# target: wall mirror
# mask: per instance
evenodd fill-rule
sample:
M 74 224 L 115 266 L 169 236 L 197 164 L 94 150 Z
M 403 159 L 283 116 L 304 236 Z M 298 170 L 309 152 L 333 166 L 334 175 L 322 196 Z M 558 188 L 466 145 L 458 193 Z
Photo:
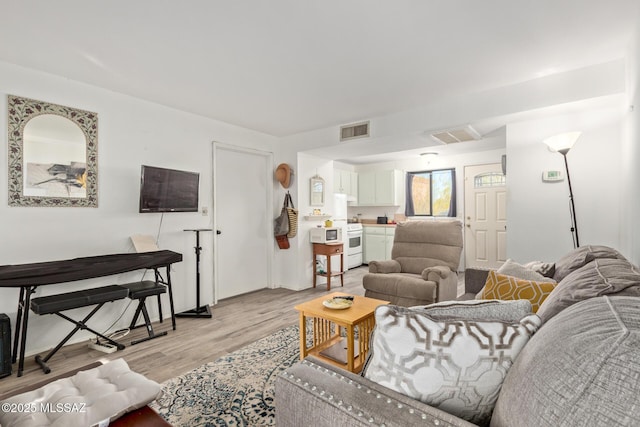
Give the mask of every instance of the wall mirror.
M 8 112 L 9 206 L 24 206 L 97 207 L 97 152 L 98 118 L 96 113 L 30 99 L 8 95 Z
M 310 206 L 324 206 L 325 184 L 324 179 L 317 175 L 316 175 L 310 179 Z

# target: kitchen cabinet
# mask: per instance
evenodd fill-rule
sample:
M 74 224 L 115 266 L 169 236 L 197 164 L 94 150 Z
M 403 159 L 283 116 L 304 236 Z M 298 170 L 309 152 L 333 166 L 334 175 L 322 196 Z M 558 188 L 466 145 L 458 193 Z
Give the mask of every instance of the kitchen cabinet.
M 380 171 L 362 172 L 358 176 L 358 206 L 397 206 L 401 205 L 404 185 L 403 184 L 403 173 L 399 170 L 384 170 Z
M 347 195 L 347 201 L 357 201 L 358 193 L 358 173 L 345 170 L 334 169 L 334 193 L 342 193 Z
M 385 229 L 385 259 L 392 259 L 391 254 L 392 249 L 395 235 L 395 228 L 393 227 L 388 227 L 386 228 Z
M 387 260 L 391 259 L 391 251 L 393 246 L 393 242 L 395 234 L 395 227 L 389 226 L 365 226 L 363 228 L 363 262 L 367 265 L 370 261 Z

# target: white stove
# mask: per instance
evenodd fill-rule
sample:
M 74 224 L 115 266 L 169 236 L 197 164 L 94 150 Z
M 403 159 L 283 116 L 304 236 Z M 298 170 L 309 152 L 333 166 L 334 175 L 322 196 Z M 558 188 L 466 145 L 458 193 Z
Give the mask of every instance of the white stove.
M 362 252 L 363 230 L 362 223 L 347 223 L 347 240 L 348 244 L 347 255 L 347 269 L 355 268 L 362 265 L 363 259 Z

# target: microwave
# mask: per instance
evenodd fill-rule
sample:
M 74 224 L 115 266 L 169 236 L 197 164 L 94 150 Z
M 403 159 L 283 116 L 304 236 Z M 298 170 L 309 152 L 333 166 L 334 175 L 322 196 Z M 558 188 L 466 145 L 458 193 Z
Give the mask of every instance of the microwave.
M 342 241 L 342 228 L 326 227 L 318 227 L 310 229 L 310 239 L 311 243 L 324 243 L 322 244 L 340 242 Z

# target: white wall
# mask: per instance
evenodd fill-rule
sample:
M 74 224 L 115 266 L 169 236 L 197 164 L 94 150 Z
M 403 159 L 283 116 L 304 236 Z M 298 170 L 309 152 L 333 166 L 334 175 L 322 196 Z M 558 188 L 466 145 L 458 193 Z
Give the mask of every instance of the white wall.
M 309 230 L 323 223 L 315 220 L 307 220 L 303 217 L 310 215 L 314 209 L 320 209 L 324 213 L 331 214 L 333 210 L 333 161 L 299 153 L 295 164 L 297 184 L 294 191 L 290 189 L 296 207 L 299 211 L 299 218 L 298 233 L 296 237 L 290 239 L 291 249 L 287 250 L 277 250 L 276 261 L 280 266 L 280 273 L 278 277 L 277 285 L 288 289 L 299 290 L 312 287 L 314 267 L 312 256 L 312 245 L 309 238 Z M 317 174 L 323 178 L 326 186 L 324 206 L 310 206 L 310 179 Z M 326 286 L 326 279 L 322 277 L 317 277 L 317 286 Z M 283 198 L 285 192 L 281 188 L 276 197 Z M 280 199 L 280 208 L 283 203 Z
M 514 114 L 522 113 L 557 105 L 624 92 L 625 61 L 621 59 L 606 63 L 555 74 L 507 86 L 488 89 L 482 92 L 469 93 L 453 96 L 446 100 L 430 101 L 425 99 L 425 105 L 413 109 L 379 117 L 363 117 L 355 120 L 371 120 L 371 137 L 345 142 L 339 141 L 339 126 L 328 127 L 282 138 L 282 146 L 329 159 L 348 159 L 355 156 L 369 155 L 414 149 L 421 149 L 428 145 L 424 133 L 469 124 L 473 125 L 477 122 L 498 117 L 509 117 Z
M 162 214 L 138 214 L 138 195 L 141 164 L 200 172 L 200 207 L 212 208 L 212 188 L 211 141 L 215 140 L 231 144 L 273 151 L 275 139 L 269 136 L 76 82 L 5 63 L 0 63 L 0 96 L 6 100 L 0 103 L 0 129 L 7 129 L 6 94 L 12 94 L 96 112 L 99 118 L 98 155 L 99 208 L 30 208 L 8 207 L 6 202 L 0 203 L 1 265 L 57 260 L 94 255 L 134 252 L 128 236 L 139 233 L 157 236 Z M 194 235 L 182 229 L 211 226 L 212 218 L 198 213 L 174 213 L 165 215 L 159 237 L 159 247 L 183 253 L 183 263 L 175 264 L 172 273 L 176 310 L 180 312 L 195 306 L 195 272 Z M 72 328 L 71 324 L 53 316 L 31 315 L 27 351 L 33 353 L 52 347 Z M 104 278 L 38 288 L 36 296 L 58 293 L 84 288 L 140 280 L 141 271 Z M 213 298 L 212 269 L 212 235 L 204 236 L 201 266 L 202 288 L 202 303 L 211 303 Z M 128 300 L 104 306 L 90 323 L 92 327 L 101 332 L 120 316 Z M 15 317 L 18 289 L 0 289 L 0 311 Z M 7 150 L 0 150 L 0 200 L 7 201 Z M 132 305 L 115 328 L 127 326 L 136 306 Z M 240 171 L 234 179 L 243 179 Z M 77 317 L 88 310 L 78 310 Z M 163 314 L 168 314 L 168 302 Z M 155 314 L 155 304 L 149 306 Z M 6 131 L 3 136 L 6 148 Z
M 299 271 L 297 267 L 298 259 L 297 249 L 299 238 L 290 239 L 290 249 L 279 249 L 274 240 L 273 279 L 274 287 L 285 287 L 297 290 L 299 281 Z M 300 180 L 299 176 L 300 172 L 298 168 L 297 155 L 296 151 L 279 149 L 274 158 L 274 163 L 273 170 L 275 171 L 278 165 L 282 163 L 288 164 L 292 170 L 292 173 L 289 188 L 285 189 L 279 182 L 274 181 L 273 194 L 273 219 L 277 218 L 280 214 L 283 204 L 283 200 L 287 190 L 291 194 L 295 207 L 299 209 L 299 204 L 298 189 Z
M 570 171 L 576 209 L 576 218 L 581 246 L 592 244 L 600 244 L 619 248 L 621 243 L 619 222 L 620 212 L 621 186 L 625 179 L 620 172 L 622 159 L 621 152 L 622 132 L 620 110 L 609 109 L 568 116 L 559 116 L 548 119 L 523 122 L 507 126 L 507 179 L 508 183 L 507 212 L 508 216 L 507 251 L 509 257 L 521 262 L 533 260 L 554 261 L 573 248 L 570 226 L 569 193 L 567 180 L 554 183 L 543 183 L 541 177 L 544 170 L 559 170 L 566 173 L 562 154 L 550 152 L 542 141 L 546 137 L 569 130 L 579 130 L 583 133 L 567 156 Z
M 624 122 L 624 140 L 622 149 L 623 155 L 622 173 L 625 178 L 623 185 L 623 194 L 620 201 L 621 211 L 622 242 L 621 248 L 627 257 L 636 265 L 640 264 L 640 228 L 636 222 L 640 215 L 640 195 L 637 186 L 640 181 L 640 169 L 638 165 L 640 161 L 640 28 L 636 28 L 628 53 L 627 70 L 627 101 Z

